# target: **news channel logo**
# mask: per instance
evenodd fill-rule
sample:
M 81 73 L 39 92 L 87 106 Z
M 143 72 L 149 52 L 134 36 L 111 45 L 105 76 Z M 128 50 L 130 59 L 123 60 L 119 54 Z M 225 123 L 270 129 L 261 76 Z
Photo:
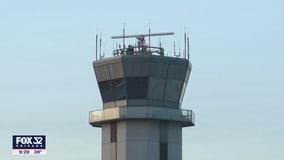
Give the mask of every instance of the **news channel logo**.
M 12 139 L 13 147 L 13 154 L 16 155 L 45 155 L 46 153 L 46 136 L 44 135 L 13 135 Z

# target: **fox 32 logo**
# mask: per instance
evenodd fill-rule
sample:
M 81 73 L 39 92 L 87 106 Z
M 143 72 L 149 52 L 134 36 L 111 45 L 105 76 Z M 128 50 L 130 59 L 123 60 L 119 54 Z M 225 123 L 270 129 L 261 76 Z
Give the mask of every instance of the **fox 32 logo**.
M 46 136 L 44 135 L 13 135 L 13 153 L 16 154 L 36 155 L 37 154 L 45 154 L 46 152 Z

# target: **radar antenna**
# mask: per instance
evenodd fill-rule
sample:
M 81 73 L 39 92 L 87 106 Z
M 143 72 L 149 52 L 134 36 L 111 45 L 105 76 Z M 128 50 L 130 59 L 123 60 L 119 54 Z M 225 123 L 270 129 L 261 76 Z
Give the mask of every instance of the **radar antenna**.
M 133 55 L 134 53 L 137 54 L 150 54 L 155 53 L 159 54 L 163 56 L 164 54 L 164 50 L 161 46 L 157 47 L 150 46 L 150 44 L 146 45 L 145 41 L 145 37 L 149 37 L 149 41 L 150 41 L 150 37 L 155 36 L 159 36 L 174 35 L 174 32 L 169 32 L 155 33 L 151 33 L 149 27 L 149 33 L 145 34 L 139 34 L 129 35 L 125 35 L 125 31 L 123 28 L 123 35 L 121 36 L 113 36 L 110 38 L 115 39 L 123 39 L 123 47 L 122 49 L 120 48 L 114 51 L 114 55 L 122 55 L 127 54 Z M 138 46 L 135 45 L 134 47 L 131 45 L 128 46 L 128 48 L 125 48 L 125 38 L 136 38 Z M 152 51 L 151 49 L 157 49 Z M 137 49 L 136 51 L 134 50 Z
M 113 36 L 110 38 L 114 39 L 129 38 L 145 37 L 152 36 L 161 36 L 170 35 L 174 35 L 174 32 L 164 32 L 162 33 L 154 33 L 148 34 L 150 33 L 146 34 L 137 34 L 131 35 Z

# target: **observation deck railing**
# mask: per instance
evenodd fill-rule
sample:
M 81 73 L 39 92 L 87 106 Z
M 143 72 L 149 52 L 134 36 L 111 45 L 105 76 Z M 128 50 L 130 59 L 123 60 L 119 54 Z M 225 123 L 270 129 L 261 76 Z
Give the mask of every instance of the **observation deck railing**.
M 190 110 L 180 109 L 167 108 L 163 107 L 149 106 L 126 106 L 122 107 L 118 107 L 105 109 L 101 110 L 91 111 L 89 113 L 89 122 L 92 126 L 97 127 L 101 127 L 103 123 L 120 120 L 135 119 L 151 119 L 158 120 L 175 121 L 181 123 L 182 127 L 193 126 L 194 126 L 195 122 L 195 117 L 194 112 Z
M 162 47 L 146 46 L 134 46 L 130 48 L 123 48 L 114 50 L 113 53 L 114 56 L 127 55 L 135 55 L 146 54 L 150 55 L 155 54 L 162 56 L 164 56 L 164 49 Z

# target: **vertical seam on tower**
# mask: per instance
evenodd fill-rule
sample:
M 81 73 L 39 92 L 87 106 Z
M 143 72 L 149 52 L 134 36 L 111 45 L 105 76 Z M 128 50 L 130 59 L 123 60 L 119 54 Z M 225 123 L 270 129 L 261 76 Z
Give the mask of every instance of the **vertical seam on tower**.
M 165 108 L 166 107 L 165 102 L 165 96 L 167 83 L 168 77 L 169 67 L 170 63 L 168 63 L 167 66 L 167 73 L 165 79 L 164 90 L 162 100 L 162 104 Z

